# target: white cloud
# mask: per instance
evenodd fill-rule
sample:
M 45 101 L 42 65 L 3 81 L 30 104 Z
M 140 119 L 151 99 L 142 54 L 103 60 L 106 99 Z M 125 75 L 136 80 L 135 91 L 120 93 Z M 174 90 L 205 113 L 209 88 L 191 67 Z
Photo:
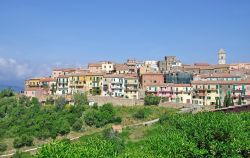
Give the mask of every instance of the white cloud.
M 16 59 L 9 58 L 11 59 L 1 58 L 0 56 L 0 81 L 6 81 L 13 80 L 11 81 L 18 80 L 23 80 L 30 77 L 38 76 L 42 76 L 49 75 L 51 68 L 51 67 L 45 64 L 39 66 L 29 63 L 25 62 L 21 62 L 14 60 Z

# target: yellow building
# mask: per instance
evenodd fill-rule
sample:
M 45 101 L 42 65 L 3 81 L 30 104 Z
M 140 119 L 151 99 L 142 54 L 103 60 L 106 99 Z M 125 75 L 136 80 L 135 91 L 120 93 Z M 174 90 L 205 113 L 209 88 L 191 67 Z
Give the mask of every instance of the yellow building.
M 134 99 L 138 99 L 139 97 L 139 91 L 138 93 L 139 85 L 139 81 L 137 77 L 131 76 L 125 76 L 125 85 L 124 83 L 125 89 L 125 98 Z

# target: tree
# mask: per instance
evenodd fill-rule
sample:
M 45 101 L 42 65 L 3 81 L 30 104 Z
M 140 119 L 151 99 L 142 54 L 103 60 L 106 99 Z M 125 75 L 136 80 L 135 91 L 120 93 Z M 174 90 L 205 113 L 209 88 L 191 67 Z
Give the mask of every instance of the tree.
M 30 98 L 24 95 L 23 95 L 19 97 L 18 100 L 19 105 L 29 107 L 30 105 Z
M 0 93 L 0 98 L 9 97 L 10 97 L 14 96 L 14 92 L 13 89 L 9 88 L 5 88 L 7 89 L 3 89 Z
M 234 106 L 234 100 L 232 96 L 231 99 L 230 106 Z
M 39 101 L 36 97 L 32 97 L 31 102 L 30 101 L 31 105 L 35 106 L 39 106 L 40 105 Z
M 227 107 L 228 100 L 228 96 L 227 94 L 224 98 L 223 105 L 225 107 Z
M 159 105 L 161 98 L 160 97 L 151 95 L 147 95 L 144 99 L 144 105 Z
M 240 94 L 238 100 L 238 105 L 241 105 L 242 103 L 242 98 Z
M 84 105 L 88 105 L 89 103 L 87 96 L 87 94 L 85 93 L 74 93 L 73 97 L 74 99 L 74 104 L 77 105 L 82 105 L 80 106 Z
M 55 100 L 55 106 L 57 110 L 61 110 L 65 107 L 66 103 L 66 99 L 65 98 L 60 96 L 60 97 Z

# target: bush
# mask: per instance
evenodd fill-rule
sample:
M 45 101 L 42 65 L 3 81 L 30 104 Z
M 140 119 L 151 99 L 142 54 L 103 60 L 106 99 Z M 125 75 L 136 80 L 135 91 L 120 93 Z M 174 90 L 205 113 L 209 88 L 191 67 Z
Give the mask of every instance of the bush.
M 13 144 L 14 148 L 20 148 L 24 146 L 32 146 L 33 144 L 33 138 L 25 135 L 21 136 L 21 138 L 19 137 L 20 138 L 15 138 Z
M 139 119 L 143 119 L 147 116 L 145 116 L 145 112 L 144 109 L 141 109 L 137 111 L 134 115 L 135 118 Z
M 4 143 L 0 143 L 0 152 L 3 152 L 7 150 L 7 145 Z
M 78 119 L 72 126 L 72 129 L 75 131 L 80 131 L 82 127 L 83 124 L 82 120 Z
M 45 104 L 49 105 L 53 105 L 54 103 L 54 99 L 51 97 L 47 97 L 49 98 L 46 98 Z
M 161 97 L 151 95 L 147 95 L 144 99 L 144 105 L 159 105 L 161 99 L 159 98 Z
M 114 123 L 116 121 L 121 121 L 119 120 L 120 119 L 116 120 L 115 115 L 115 111 L 113 107 L 113 105 L 108 103 L 109 104 L 105 104 L 98 109 L 99 110 L 90 109 L 85 113 L 85 117 L 84 118 L 87 125 L 91 126 L 95 125 L 97 127 L 101 127 L 109 123 Z

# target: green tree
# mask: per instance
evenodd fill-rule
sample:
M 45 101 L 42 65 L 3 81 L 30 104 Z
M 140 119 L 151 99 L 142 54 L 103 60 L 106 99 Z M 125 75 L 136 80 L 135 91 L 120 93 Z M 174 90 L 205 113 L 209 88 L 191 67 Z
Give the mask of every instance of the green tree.
M 161 98 L 160 97 L 151 95 L 147 95 L 144 99 L 144 105 L 159 105 Z
M 240 94 L 238 100 L 238 105 L 242 105 L 242 98 Z
M 89 103 L 88 98 L 86 93 L 74 93 L 73 97 L 74 101 L 75 106 L 76 105 L 80 105 L 83 106 L 84 105 L 88 105 Z
M 57 110 L 61 110 L 65 107 L 66 103 L 66 99 L 63 97 L 61 96 L 55 100 L 55 106 Z
M 0 93 L 0 98 L 9 97 L 11 97 L 15 95 L 13 89 L 9 88 L 5 88 L 7 89 L 3 89 Z

